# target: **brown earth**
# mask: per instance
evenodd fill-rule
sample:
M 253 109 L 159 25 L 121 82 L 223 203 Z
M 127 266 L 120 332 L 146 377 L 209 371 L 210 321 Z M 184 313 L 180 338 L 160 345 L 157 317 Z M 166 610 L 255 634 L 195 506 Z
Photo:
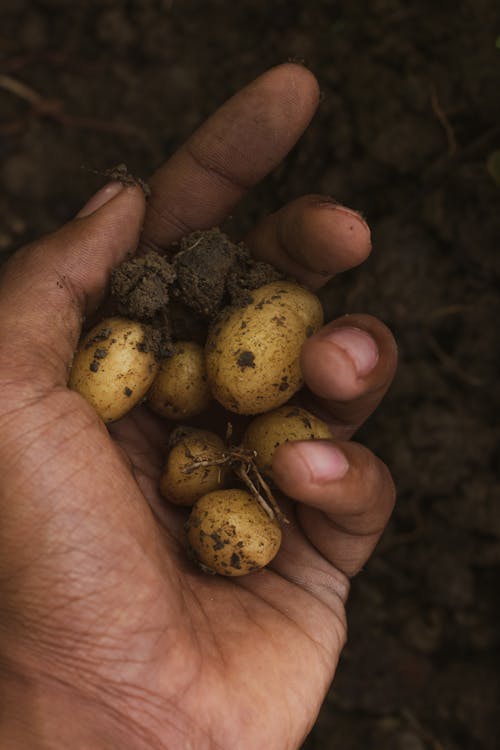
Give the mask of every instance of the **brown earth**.
M 126 260 L 113 270 L 111 277 L 109 305 L 113 311 L 146 324 L 151 344 L 156 341 L 155 350 L 158 356 L 172 354 L 171 342 L 184 339 L 186 329 L 196 332 L 194 338 L 204 344 L 209 326 L 220 312 L 230 307 L 243 306 L 251 301 L 251 290 L 282 278 L 281 274 L 269 264 L 254 260 L 244 243 L 236 244 L 218 228 L 191 232 L 170 248 L 144 251 Z M 179 305 L 182 310 L 182 323 L 179 331 Z
M 292 58 L 304 58 L 319 78 L 325 96 L 313 124 L 285 164 L 254 191 L 228 222 L 226 229 L 237 241 L 256 219 L 302 193 L 323 192 L 362 211 L 374 228 L 374 252 L 368 264 L 332 282 L 325 297 L 330 316 L 363 310 L 379 316 L 394 330 L 401 349 L 401 365 L 392 392 L 359 437 L 391 464 L 398 485 L 400 502 L 377 554 L 354 584 L 349 608 L 350 638 L 336 681 L 303 750 L 494 750 L 498 745 L 500 597 L 497 590 L 500 561 L 499 433 L 498 342 L 499 299 L 496 290 L 500 268 L 499 154 L 500 144 L 500 7 L 495 0 L 339 2 L 328 0 L 249 2 L 150 0 L 68 2 L 64 0 L 0 0 L 0 251 L 4 258 L 21 243 L 51 229 L 75 213 L 101 181 L 96 173 L 124 161 L 132 172 L 146 177 L 228 95 L 271 65 Z

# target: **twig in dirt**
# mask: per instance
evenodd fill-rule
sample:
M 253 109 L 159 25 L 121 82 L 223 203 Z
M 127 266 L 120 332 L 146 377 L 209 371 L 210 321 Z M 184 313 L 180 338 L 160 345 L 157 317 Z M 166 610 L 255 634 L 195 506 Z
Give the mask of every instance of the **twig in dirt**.
M 445 370 L 449 371 L 461 380 L 464 384 L 474 387 L 480 387 L 484 385 L 484 380 L 463 370 L 459 363 L 452 357 L 445 352 L 431 334 L 428 334 L 426 338 L 428 345 L 432 352 L 437 358 Z
M 465 313 L 474 309 L 472 305 L 455 304 L 451 304 L 437 308 L 431 311 L 427 316 L 426 320 L 430 322 L 430 321 L 435 320 L 454 315 Z
M 32 115 L 50 118 L 64 126 L 125 135 L 141 135 L 141 131 L 136 127 L 122 123 L 107 121 L 91 117 L 74 115 L 64 111 L 64 104 L 61 100 L 44 97 L 34 89 L 16 78 L 0 73 L 0 88 L 29 103 L 32 109 Z M 11 124 L 1 127 L 4 132 Z
M 437 118 L 441 124 L 445 132 L 448 144 L 448 156 L 451 157 L 457 152 L 457 143 L 454 131 L 446 114 L 440 104 L 435 85 L 432 83 L 430 87 L 430 96 L 432 108 Z
M 194 243 L 183 249 L 178 251 L 175 255 L 176 259 L 178 259 L 191 251 L 198 245 L 203 241 L 204 237 L 200 236 Z
M 500 124 L 496 123 L 493 127 L 483 133 L 467 145 L 462 147 L 455 153 L 451 156 L 447 154 L 439 158 L 425 169 L 422 176 L 422 182 L 424 190 L 422 197 L 427 197 L 429 189 L 439 184 L 450 172 L 455 167 L 469 159 L 474 157 L 491 146 L 500 135 Z
M 40 94 L 30 87 L 12 76 L 0 74 L 0 88 L 1 88 L 31 104 L 33 107 L 38 108 L 43 107 L 44 103 L 47 103 L 53 100 L 44 99 Z M 50 110 L 53 107 L 49 106 Z
M 444 750 L 444 745 L 425 727 L 423 725 L 412 711 L 406 707 L 401 710 L 401 715 L 417 734 L 426 742 L 430 743 L 432 750 Z

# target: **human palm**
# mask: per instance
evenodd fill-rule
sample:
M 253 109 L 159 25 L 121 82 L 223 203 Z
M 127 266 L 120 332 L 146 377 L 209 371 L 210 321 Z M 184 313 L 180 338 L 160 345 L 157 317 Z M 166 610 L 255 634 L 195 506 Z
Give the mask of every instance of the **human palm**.
M 35 694 L 45 713 L 31 720 L 40 743 L 32 747 L 119 748 L 240 748 L 244 750 L 297 748 L 313 722 L 332 676 L 345 638 L 344 608 L 349 576 L 358 571 L 372 551 L 393 505 L 393 488 L 387 469 L 364 447 L 346 441 L 377 404 L 389 384 L 395 365 L 395 348 L 389 332 L 379 321 L 360 315 L 337 320 L 307 342 L 302 355 L 310 405 L 330 422 L 336 442 L 281 446 L 273 463 L 277 483 L 289 497 L 282 549 L 267 570 L 237 579 L 205 576 L 186 557 L 182 541 L 183 511 L 166 505 L 157 492 L 168 426 L 141 406 L 107 430 L 82 397 L 65 389 L 67 370 L 79 332 L 82 310 L 92 310 L 102 297 L 109 271 L 139 239 L 144 209 L 141 191 L 126 187 L 105 205 L 89 204 L 74 221 L 54 235 L 20 252 L 2 279 L 0 342 L 2 346 L 0 413 L 3 522 L 0 531 L 0 686 L 5 698 Z M 152 180 L 153 193 L 142 234 L 142 246 L 167 244 L 188 230 L 218 223 L 247 186 L 265 174 L 291 147 L 313 113 L 318 92 L 311 75 L 289 64 L 264 75 L 220 110 Z M 315 288 L 330 274 L 359 263 L 369 250 L 369 232 L 354 214 L 314 195 L 294 202 L 259 224 L 246 240 L 252 249 Z M 2 748 L 20 748 L 21 723 L 8 727 Z M 248 112 L 264 114 L 250 122 Z

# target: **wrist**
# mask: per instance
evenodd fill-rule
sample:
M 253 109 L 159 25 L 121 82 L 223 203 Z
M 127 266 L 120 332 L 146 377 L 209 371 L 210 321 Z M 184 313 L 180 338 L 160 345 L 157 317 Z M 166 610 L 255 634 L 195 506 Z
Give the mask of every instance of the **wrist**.
M 0 663 L 0 749 L 5 750 L 67 750 L 114 750 L 118 747 L 130 750 L 142 750 L 155 747 L 151 742 L 141 742 L 123 715 L 114 715 L 107 708 L 104 701 L 99 701 L 97 697 L 83 696 L 69 684 L 56 678 L 21 673 L 1 658 Z
M 81 723 L 78 717 L 79 711 L 75 701 L 71 705 L 62 689 L 14 671 L 3 664 L 0 668 L 0 747 L 4 750 L 60 750 L 70 747 L 76 750 L 86 747 L 91 747 L 100 750 L 107 747 L 93 740 L 89 745 L 90 737 L 81 736 Z M 87 725 L 86 732 L 90 733 L 92 722 Z

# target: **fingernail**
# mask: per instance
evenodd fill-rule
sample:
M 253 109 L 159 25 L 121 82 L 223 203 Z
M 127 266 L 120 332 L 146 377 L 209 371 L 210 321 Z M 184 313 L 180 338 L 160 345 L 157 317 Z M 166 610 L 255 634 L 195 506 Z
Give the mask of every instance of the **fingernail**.
M 307 465 L 311 474 L 312 481 L 316 483 L 324 483 L 340 479 L 347 473 L 349 466 L 347 459 L 344 453 L 335 446 L 327 442 L 319 441 L 309 441 L 300 443 L 300 454 L 303 460 Z
M 340 348 L 345 351 L 353 363 L 358 377 L 366 377 L 375 367 L 378 361 L 379 355 L 377 344 L 370 334 L 363 330 L 353 327 L 342 327 L 333 329 L 326 338 Z
M 356 220 L 358 222 L 370 232 L 368 225 L 360 213 L 345 206 L 336 201 L 335 199 L 327 197 L 322 199 L 318 205 L 321 208 L 328 208 L 332 209 L 348 218 Z
M 76 218 L 82 218 L 88 216 L 96 211 L 112 199 L 119 193 L 120 193 L 124 186 L 120 181 L 112 181 L 103 187 L 91 197 L 89 201 L 85 205 L 77 214 Z

